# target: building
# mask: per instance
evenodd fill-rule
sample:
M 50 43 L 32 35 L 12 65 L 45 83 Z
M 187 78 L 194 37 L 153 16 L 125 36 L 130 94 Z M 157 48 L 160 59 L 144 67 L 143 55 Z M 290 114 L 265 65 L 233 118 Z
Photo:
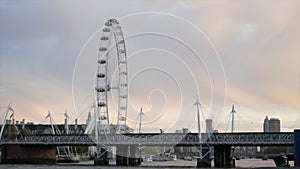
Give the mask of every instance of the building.
M 117 124 L 111 124 L 109 125 L 111 133 L 114 134 L 116 133 L 118 126 Z M 131 128 L 127 125 L 123 126 L 124 130 L 125 129 L 124 133 L 134 133 L 134 129 Z
M 176 152 L 177 150 L 177 152 L 186 153 L 192 153 L 197 152 L 197 148 L 195 147 L 180 147 L 183 149 L 176 148 L 178 149 L 174 151 Z M 182 128 L 182 132 L 181 133 L 187 134 L 192 132 L 187 128 Z M 181 132 L 178 130 L 174 132 L 179 133 Z
M 264 133 L 265 132 L 269 132 L 269 120 L 267 115 L 266 118 L 264 119 L 263 128 Z
M 176 154 L 184 152 L 183 151 L 183 147 L 175 146 L 174 149 L 174 151 Z M 175 133 L 182 133 L 182 130 L 175 130 Z
M 182 133 L 182 130 L 175 130 L 175 133 Z
M 189 133 L 190 132 L 188 128 L 182 128 L 182 133 Z
M 280 120 L 277 118 L 270 118 L 269 120 L 267 115 L 265 119 L 264 118 L 263 131 L 266 132 L 280 132 Z
M 118 126 L 117 124 L 113 124 L 111 123 L 110 125 L 106 125 L 100 124 L 99 120 L 97 123 L 99 127 L 98 129 L 100 133 L 107 133 L 107 131 L 108 131 L 113 134 L 115 134 L 117 130 Z M 85 131 L 86 129 L 89 124 L 90 123 L 94 123 L 95 121 L 92 117 L 91 112 L 89 112 L 86 122 L 86 124 L 82 126 L 86 126 L 84 128 Z M 125 129 L 124 133 L 134 133 L 134 129 L 131 128 L 127 125 L 123 126 L 121 126 Z M 95 132 L 95 128 L 93 127 L 91 128 L 90 129 L 88 133 L 90 134 L 94 134 Z M 77 119 L 75 119 L 75 123 L 77 124 Z
M 206 119 L 206 133 L 213 133 L 212 119 Z
M 269 132 L 280 132 L 280 120 L 277 118 L 271 118 L 269 121 Z

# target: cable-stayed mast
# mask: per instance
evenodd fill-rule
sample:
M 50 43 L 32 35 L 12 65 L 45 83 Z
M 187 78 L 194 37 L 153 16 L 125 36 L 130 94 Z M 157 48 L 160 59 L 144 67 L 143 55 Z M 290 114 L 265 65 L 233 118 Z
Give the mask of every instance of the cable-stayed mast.
M 196 105 L 197 111 L 197 119 L 198 129 L 198 133 L 199 141 L 201 141 L 201 132 L 200 117 L 200 113 L 201 115 L 200 110 L 201 112 L 200 107 L 201 105 L 199 101 L 198 94 L 196 97 L 196 102 L 193 104 Z
M 233 103 L 231 112 L 232 116 L 232 122 L 231 133 L 235 132 L 234 131 L 234 114 L 237 113 L 234 108 L 234 104 Z
M 141 133 L 141 128 L 142 126 L 141 127 L 142 121 L 142 117 L 144 114 L 142 109 L 143 109 L 141 106 L 139 117 L 139 133 Z

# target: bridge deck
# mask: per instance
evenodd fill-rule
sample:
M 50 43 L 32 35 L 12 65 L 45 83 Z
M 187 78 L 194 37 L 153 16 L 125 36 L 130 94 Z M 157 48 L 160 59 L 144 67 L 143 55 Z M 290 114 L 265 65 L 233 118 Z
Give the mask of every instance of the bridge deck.
M 156 133 L 134 134 L 123 134 L 99 135 L 98 144 L 110 146 L 125 145 L 157 146 L 173 146 L 177 145 L 180 146 L 215 145 L 249 146 L 292 146 L 294 143 L 294 136 L 293 132 L 283 132 L 279 133 L 219 133 L 207 134 L 203 133 L 200 141 L 197 133 L 190 133 L 186 134 L 178 133 L 166 133 L 160 134 Z M 14 141 L 8 141 L 5 139 L 1 139 L 0 145 L 12 144 L 25 145 L 46 145 L 65 146 L 69 145 L 80 146 L 84 146 L 97 145 L 94 136 L 84 135 L 32 135 L 20 137 Z

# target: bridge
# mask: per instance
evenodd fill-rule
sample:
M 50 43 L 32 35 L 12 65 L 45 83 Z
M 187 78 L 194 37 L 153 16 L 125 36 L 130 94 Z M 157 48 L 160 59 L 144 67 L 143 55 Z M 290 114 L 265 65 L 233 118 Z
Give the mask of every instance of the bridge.
M 19 124 L 17 125 L 9 125 L 5 126 L 4 134 L 0 140 L 0 145 L 2 149 L 2 154 L 1 161 L 7 163 L 35 163 L 37 160 L 39 163 L 52 164 L 56 163 L 57 147 L 82 146 L 96 146 L 100 149 L 101 154 L 108 154 L 106 148 L 111 147 L 116 147 L 116 151 L 117 165 L 125 166 L 130 165 L 138 165 L 137 161 L 139 152 L 139 147 L 143 146 L 196 147 L 203 154 L 203 158 L 197 160 L 197 166 L 209 167 L 211 165 L 209 156 L 205 155 L 212 151 L 212 147 L 214 147 L 215 166 L 220 167 L 229 167 L 234 166 L 232 155 L 233 157 L 232 147 L 239 146 L 294 146 L 295 142 L 295 133 L 291 132 L 277 132 L 273 133 L 253 132 L 219 133 L 202 133 L 200 138 L 198 133 L 147 133 L 105 134 L 98 134 L 98 138 L 91 134 L 84 134 L 85 125 L 69 125 L 69 132 L 66 132 L 66 125 L 56 125 L 57 131 L 56 135 L 51 133 L 51 125 L 34 124 L 24 125 Z M 108 165 L 109 159 L 106 155 L 95 162 L 95 164 L 104 165 Z M 28 152 L 30 157 L 28 160 Z M 200 147 L 203 147 L 202 151 Z
M 33 151 L 44 152 L 48 154 L 51 152 L 55 162 L 55 147 L 60 146 L 99 146 L 104 147 L 115 146 L 117 151 L 117 165 L 137 165 L 138 153 L 139 146 L 169 146 L 206 147 L 201 154 L 207 154 L 212 149 L 209 147 L 214 147 L 215 162 L 215 166 L 220 167 L 227 167 L 234 166 L 232 156 L 232 146 L 294 146 L 294 132 L 281 132 L 271 133 L 253 132 L 243 133 L 214 133 L 210 134 L 204 133 L 199 137 L 198 133 L 189 133 L 185 134 L 181 133 L 148 133 L 136 134 L 132 133 L 128 134 L 105 134 L 98 135 L 97 142 L 93 135 L 79 134 L 60 134 L 54 135 L 50 134 L 24 135 L 20 135 L 12 139 L 2 138 L 0 144 L 1 147 L 8 149 L 12 149 L 19 145 L 24 150 L 24 154 L 27 150 Z M 211 166 L 209 156 L 206 157 L 197 161 L 197 166 L 202 166 L 206 167 Z M 99 159 L 98 163 L 102 165 L 108 165 L 108 157 Z M 105 149 L 101 148 L 101 153 L 108 153 Z M 9 162 L 10 158 L 5 158 L 1 160 L 5 160 Z
M 279 132 L 273 133 L 251 132 L 247 133 L 215 133 L 209 134 L 203 133 L 200 141 L 197 133 L 190 133 L 186 134 L 180 133 L 154 133 L 132 134 L 115 134 L 99 135 L 98 140 L 98 144 L 102 145 L 111 146 L 127 145 L 144 146 L 198 146 L 202 145 L 211 146 L 223 145 L 236 146 L 293 146 L 294 142 L 294 132 Z M 0 145 L 42 145 L 65 146 L 96 146 L 97 144 L 94 136 L 84 135 L 85 134 L 77 135 L 38 135 L 22 136 L 15 140 L 15 141 L 2 139 Z

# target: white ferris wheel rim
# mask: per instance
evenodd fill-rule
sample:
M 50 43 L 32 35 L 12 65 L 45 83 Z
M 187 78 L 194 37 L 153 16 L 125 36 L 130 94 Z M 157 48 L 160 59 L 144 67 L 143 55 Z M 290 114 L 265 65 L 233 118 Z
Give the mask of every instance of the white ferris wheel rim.
M 116 49 L 117 59 L 117 64 L 119 76 L 117 85 L 118 91 L 118 108 L 116 133 L 124 133 L 126 130 L 127 113 L 128 95 L 128 74 L 126 49 L 125 42 L 121 28 L 121 27 L 116 19 L 109 19 L 102 30 L 102 35 L 100 38 L 100 44 L 97 64 L 96 89 L 95 89 L 97 105 L 99 115 L 99 119 L 103 125 L 104 122 L 109 126 L 108 97 L 108 93 L 112 87 L 110 86 L 111 82 L 108 76 L 108 64 L 110 51 L 114 48 Z M 110 45 L 113 41 L 116 43 L 111 47 Z

